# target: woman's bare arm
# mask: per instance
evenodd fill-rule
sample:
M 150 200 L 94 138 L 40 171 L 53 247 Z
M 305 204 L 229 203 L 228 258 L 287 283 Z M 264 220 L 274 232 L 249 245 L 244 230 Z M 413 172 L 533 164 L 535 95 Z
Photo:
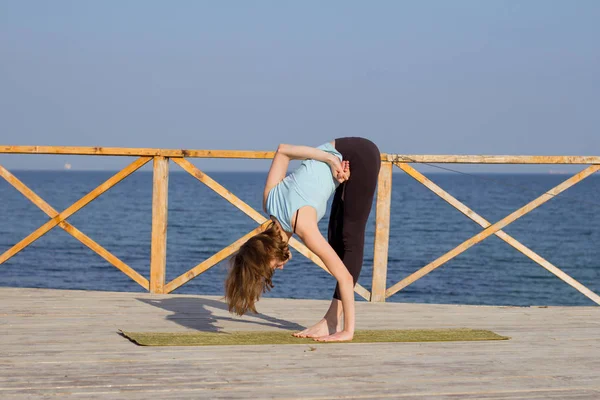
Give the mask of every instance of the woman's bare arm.
M 312 159 L 328 163 L 335 162 L 334 158 L 340 160 L 334 155 L 314 147 L 300 145 L 280 144 L 278 150 L 280 152 L 286 155 L 291 159 L 297 159 L 301 160 L 308 159 Z
M 302 207 L 297 229 L 297 233 L 307 247 L 319 257 L 338 282 L 339 286 L 344 316 L 344 330 L 335 334 L 320 338 L 318 340 L 335 341 L 352 340 L 354 332 L 355 326 L 354 287 L 353 278 L 335 251 L 319 231 L 316 221 L 316 210 L 311 207 Z
M 284 179 L 286 175 L 290 160 L 288 156 L 284 154 L 279 151 L 280 145 L 274 156 L 266 181 L 264 190 L 263 195 L 263 209 L 266 214 L 266 205 L 267 197 L 271 189 Z
M 266 213 L 266 201 L 268 194 L 272 188 L 285 178 L 290 160 L 299 159 L 312 159 L 325 162 L 331 166 L 332 172 L 344 171 L 339 158 L 332 154 L 316 148 L 307 146 L 300 145 L 280 144 L 275 154 L 267 178 L 263 194 L 263 209 Z

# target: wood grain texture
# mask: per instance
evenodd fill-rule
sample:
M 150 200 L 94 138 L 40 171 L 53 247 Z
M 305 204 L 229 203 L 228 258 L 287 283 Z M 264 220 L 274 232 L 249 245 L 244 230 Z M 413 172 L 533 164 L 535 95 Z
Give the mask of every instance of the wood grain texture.
M 374 243 L 374 255 L 371 300 L 373 302 L 384 302 L 386 297 L 385 295 L 387 274 L 388 252 L 390 225 L 391 202 L 392 182 L 392 174 L 393 164 L 389 162 L 382 162 L 381 168 L 379 174 L 377 187 L 376 210 L 376 225 Z
M 159 156 L 171 158 L 220 158 L 243 159 L 273 159 L 275 151 L 230 150 L 183 149 L 138 148 L 108 147 L 91 147 L 69 146 L 20 146 L 0 145 L 0 154 L 43 154 L 66 155 L 84 155 L 107 156 Z M 382 154 L 382 160 L 387 160 L 387 155 Z
M 72 155 L 120 156 L 147 156 L 152 157 L 156 156 L 169 157 L 213 158 L 236 158 L 259 159 L 268 159 L 274 157 L 274 151 L 257 151 L 235 150 L 200 150 L 145 148 L 100 147 L 55 146 L 12 146 L 0 145 L 0 154 L 4 153 L 9 154 L 49 154 Z
M 169 398 L 186 399 L 254 399 L 261 398 L 310 399 L 496 399 L 583 399 L 596 400 L 600 395 L 600 371 L 597 367 L 600 351 L 600 307 L 509 307 L 356 302 L 357 329 L 438 329 L 464 327 L 490 330 L 512 338 L 507 341 L 434 343 L 301 345 L 184 347 L 153 348 L 137 346 L 118 334 L 118 330 L 166 332 L 221 331 L 227 332 L 299 329 L 320 319 L 330 302 L 326 300 L 301 300 L 262 298 L 257 305 L 260 314 L 241 317 L 230 315 L 220 297 L 209 296 L 15 288 L 0 287 L 0 399 L 60 398 L 127 399 Z
M 169 159 L 161 156 L 154 157 L 153 174 L 152 220 L 151 254 L 150 267 L 150 291 L 153 293 L 164 293 L 166 270 L 167 232 L 168 216 L 168 195 Z
M 265 159 L 273 159 L 275 151 L 221 150 L 191 149 L 130 148 L 114 147 L 88 147 L 66 146 L 22 146 L 0 145 L 0 154 L 49 154 L 72 155 L 121 156 L 149 156 L 203 158 Z M 543 156 L 521 155 L 426 155 L 382 153 L 381 160 L 392 162 L 443 163 L 490 164 L 600 164 L 600 156 Z
M 246 203 L 198 168 L 189 161 L 182 158 L 174 158 L 173 161 L 198 180 L 207 186 L 237 208 L 243 212 L 255 221 L 260 224 L 264 222 L 266 218 Z
M 410 163 L 447 163 L 470 164 L 600 164 L 600 156 L 542 156 L 520 155 L 417 155 L 395 154 L 386 154 L 381 156 L 384 161 Z

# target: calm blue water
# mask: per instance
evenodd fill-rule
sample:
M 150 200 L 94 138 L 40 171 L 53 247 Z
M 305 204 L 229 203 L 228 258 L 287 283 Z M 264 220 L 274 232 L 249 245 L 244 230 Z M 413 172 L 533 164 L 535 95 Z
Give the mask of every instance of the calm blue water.
M 498 238 L 490 237 L 390 298 L 387 301 L 505 305 L 593 305 L 591 301 Z M 509 226 L 505 231 L 594 291 L 600 294 L 600 176 L 592 176 Z M 388 279 L 388 287 L 479 232 L 481 228 L 421 185 L 402 173 L 393 176 L 392 208 Z M 173 171 L 170 175 L 167 260 L 167 282 L 188 270 L 255 227 L 252 220 L 186 173 Z M 144 291 L 138 285 L 57 226 L 0 267 L 0 286 L 127 291 Z M 138 171 L 69 218 L 70 222 L 144 276 L 149 277 L 152 180 L 152 172 Z M 433 180 L 491 222 L 495 222 L 564 180 L 567 176 L 550 175 L 490 174 L 473 177 L 455 174 L 430 174 Z M 57 209 L 61 211 L 111 176 L 111 172 L 39 171 L 15 171 L 15 175 Z M 335 283 L 333 278 L 293 250 L 293 260 L 274 276 L 275 287 L 267 296 L 276 297 L 329 299 Z M 3 252 L 48 220 L 45 214 L 4 181 L 0 180 L 0 252 Z M 212 177 L 256 209 L 260 210 L 265 173 L 211 173 Z M 223 262 L 174 292 L 221 295 L 227 263 Z M 368 226 L 364 267 L 359 282 L 370 290 L 373 255 L 374 208 Z M 326 235 L 328 213 L 319 224 Z

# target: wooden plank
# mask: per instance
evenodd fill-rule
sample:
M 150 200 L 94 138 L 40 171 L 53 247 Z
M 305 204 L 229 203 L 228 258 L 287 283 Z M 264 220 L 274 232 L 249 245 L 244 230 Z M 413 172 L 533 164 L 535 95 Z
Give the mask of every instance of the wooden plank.
M 385 302 L 385 295 L 387 274 L 388 252 L 390 225 L 392 182 L 392 174 L 393 164 L 389 162 L 382 162 L 378 179 L 376 207 L 376 226 L 374 244 L 374 254 L 371 302 Z
M 275 156 L 275 151 L 258 151 L 236 150 L 163 150 L 163 154 L 174 154 L 170 157 L 204 158 L 222 158 L 245 159 L 271 159 Z
M 74 396 L 99 399 L 198 398 L 276 398 L 331 399 L 335 398 L 486 399 L 597 399 L 600 387 L 600 370 L 595 367 L 600 356 L 600 307 L 509 307 L 398 303 L 357 303 L 357 329 L 408 329 L 462 327 L 489 329 L 513 339 L 499 342 L 402 343 L 273 346 L 149 347 L 137 346 L 117 334 L 117 330 L 167 332 L 182 331 L 297 330 L 318 320 L 330 301 L 263 297 L 258 304 L 259 314 L 240 317 L 230 315 L 220 296 L 178 295 L 157 295 L 141 293 L 59 290 L 0 287 L 0 349 L 0 397 L 8 399 L 46 398 Z M 322 379 L 323 370 L 328 371 L 327 379 Z
M 146 290 L 149 290 L 149 281 L 139 273 L 117 257 L 101 246 L 92 239 L 66 221 L 63 221 L 58 225 L 63 229 L 99 255 L 105 260 L 114 266 Z
M 573 287 L 591 300 L 600 306 L 600 296 L 599 296 L 576 280 L 530 249 L 500 229 L 494 234 L 497 236 L 556 276 Z M 451 205 L 456 208 L 472 220 L 484 228 L 491 226 L 491 223 L 455 198 L 422 174 L 406 163 L 396 163 L 396 165 L 409 175 L 422 184 Z
M 168 217 L 168 195 L 169 159 L 161 156 L 154 156 L 153 175 L 152 227 L 150 271 L 150 291 L 153 293 L 163 293 L 165 284 L 166 266 L 167 233 Z
M 52 218 L 29 235 L 0 256 L 0 264 L 5 262 L 27 246 L 37 240 L 51 229 L 81 209 L 103 193 L 141 167 L 149 161 L 152 157 L 141 157 L 113 176 L 65 210 Z
M 420 155 L 390 154 L 384 154 L 384 159 L 391 162 L 410 163 L 450 163 L 473 164 L 600 164 L 600 156 L 543 156 L 521 155 Z
M 186 171 L 226 200 L 261 225 L 266 220 L 264 216 L 236 196 L 209 176 L 197 168 L 197 167 L 187 160 L 182 158 L 173 158 L 172 160 Z
M 18 191 L 22 194 L 45 213 L 51 217 L 51 218 L 58 214 L 56 210 L 47 203 L 33 191 L 28 187 L 9 171 L 0 164 L 0 176 L 3 178 Z
M 139 148 L 99 147 L 54 146 L 0 146 L 0 154 L 4 153 L 9 154 L 49 154 L 72 155 L 122 156 L 143 156 L 181 157 L 204 158 L 230 158 L 253 159 L 273 159 L 275 151 L 257 151 L 235 150 L 197 150 L 175 149 Z
M 592 165 L 562 183 L 509 215 L 461 244 L 414 273 L 410 275 L 386 290 L 386 297 L 388 297 L 434 270 L 446 262 L 450 260 L 508 225 L 577 183 L 596 172 L 600 169 L 600 165 Z
M 160 156 L 172 158 L 177 157 L 200 158 L 266 159 L 273 159 L 275 151 L 218 150 L 192 149 L 129 148 L 113 147 L 46 146 L 20 146 L 0 145 L 0 154 L 46 154 L 79 155 L 122 156 Z M 600 164 L 600 156 L 543 156 L 521 155 L 425 155 L 382 153 L 381 157 L 382 161 L 395 162 L 434 163 L 500 164 Z
M 147 290 L 149 289 L 149 284 L 148 280 L 111 253 L 68 222 L 62 221 L 59 226 L 74 237 L 79 240 L 85 245 L 128 276 Z M 21 181 L 2 166 L 0 164 L 0 175 L 28 199 L 42 210 L 52 219 L 59 214 L 56 210 L 52 207 Z

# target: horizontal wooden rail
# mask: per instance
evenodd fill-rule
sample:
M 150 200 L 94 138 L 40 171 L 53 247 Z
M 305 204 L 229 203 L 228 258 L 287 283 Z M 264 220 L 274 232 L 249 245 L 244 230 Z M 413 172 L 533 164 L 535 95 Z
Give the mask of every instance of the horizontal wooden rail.
M 49 220 L 25 238 L 0 255 L 0 264 L 8 260 L 57 225 L 68 232 L 151 293 L 170 293 L 235 253 L 248 238 L 265 229 L 269 222 L 265 217 L 195 166 L 187 158 L 272 159 L 276 153 L 272 151 L 160 149 L 152 148 L 81 147 L 49 146 L 12 146 L 0 145 L 0 154 L 45 154 L 68 155 L 123 156 L 139 158 L 62 212 L 57 211 L 7 170 L 0 165 L 0 175 L 49 216 Z M 600 156 L 470 155 L 410 155 L 381 153 L 382 166 L 378 181 L 372 292 L 357 284 L 354 291 L 362 297 L 373 302 L 381 302 L 491 235 L 495 235 L 576 289 L 596 303 L 600 304 L 599 296 L 505 232 L 503 228 L 570 187 L 600 170 Z M 392 184 L 392 170 L 395 165 L 483 228 L 481 232 L 390 287 L 387 287 L 387 276 Z M 170 282 L 165 282 L 166 270 L 166 237 L 169 160 L 173 162 L 186 171 L 256 222 L 259 226 Z M 580 164 L 588 167 L 496 223 L 488 221 L 409 165 L 409 163 L 504 164 Z M 150 161 L 154 159 L 153 222 L 150 280 L 144 277 L 65 220 L 113 186 Z M 304 245 L 294 238 L 290 238 L 289 245 L 328 272 L 323 262 Z
M 413 163 L 442 163 L 465 164 L 600 164 L 600 156 L 543 156 L 521 155 L 412 155 L 390 154 L 385 154 L 382 158 L 386 161 L 394 162 Z
M 121 156 L 159 156 L 171 158 L 179 158 L 183 157 L 196 158 L 229 158 L 252 159 L 270 159 L 274 157 L 274 151 L 253 151 L 231 150 L 197 150 L 175 149 L 143 148 L 98 147 L 76 147 L 54 146 L 0 146 L 0 154 L 4 153 L 9 154 L 48 154 L 71 155 Z
M 171 158 L 223 158 L 246 159 L 273 159 L 275 151 L 220 150 L 212 150 L 144 148 L 98 147 L 48 146 L 18 146 L 0 145 L 0 154 L 49 154 L 72 155 L 121 156 L 159 156 Z M 472 164 L 600 164 L 600 156 L 553 156 L 511 155 L 413 155 L 381 153 L 381 161 L 412 163 L 449 163 Z

